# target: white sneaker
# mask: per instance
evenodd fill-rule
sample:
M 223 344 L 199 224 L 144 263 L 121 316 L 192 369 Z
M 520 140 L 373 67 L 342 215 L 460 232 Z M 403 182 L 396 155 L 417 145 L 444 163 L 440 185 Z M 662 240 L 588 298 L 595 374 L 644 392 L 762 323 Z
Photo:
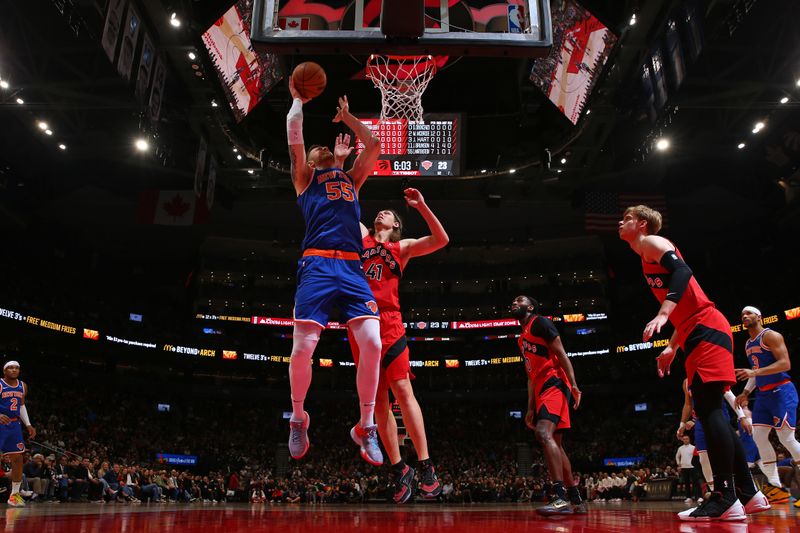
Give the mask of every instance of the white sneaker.
M 744 507 L 745 514 L 753 514 L 758 513 L 769 510 L 771 506 L 768 500 L 764 494 L 759 490 L 747 503 Z

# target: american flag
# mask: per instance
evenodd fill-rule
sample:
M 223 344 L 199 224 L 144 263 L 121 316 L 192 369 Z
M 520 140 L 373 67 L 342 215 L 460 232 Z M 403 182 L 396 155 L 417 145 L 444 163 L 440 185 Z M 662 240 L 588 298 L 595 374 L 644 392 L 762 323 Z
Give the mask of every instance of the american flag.
M 663 219 L 663 228 L 668 228 L 668 217 L 666 200 L 664 194 L 617 193 L 613 192 L 585 192 L 585 228 L 586 232 L 603 233 L 616 233 L 618 225 L 624 211 L 627 207 L 644 204 L 660 212 Z

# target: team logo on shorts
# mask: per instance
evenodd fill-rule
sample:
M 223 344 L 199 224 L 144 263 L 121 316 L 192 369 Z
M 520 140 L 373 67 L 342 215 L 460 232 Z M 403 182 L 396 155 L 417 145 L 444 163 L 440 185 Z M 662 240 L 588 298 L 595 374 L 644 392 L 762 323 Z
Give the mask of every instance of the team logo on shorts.
M 369 300 L 371 301 L 365 302 L 365 304 L 373 313 L 377 313 L 378 312 L 378 308 L 377 303 L 373 300 Z
M 25 448 L 24 443 L 18 443 L 17 445 L 17 449 L 21 451 L 24 451 Z

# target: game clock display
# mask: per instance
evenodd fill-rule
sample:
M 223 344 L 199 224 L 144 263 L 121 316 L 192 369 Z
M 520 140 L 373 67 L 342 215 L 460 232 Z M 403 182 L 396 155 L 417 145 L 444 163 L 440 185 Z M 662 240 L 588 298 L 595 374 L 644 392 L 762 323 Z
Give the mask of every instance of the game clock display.
M 461 116 L 456 114 L 431 114 L 424 116 L 424 123 L 417 123 L 403 119 L 388 119 L 382 122 L 377 118 L 365 118 L 359 119 L 381 140 L 382 152 L 371 175 L 388 176 L 456 176 L 460 174 L 461 141 L 463 134 L 463 126 Z M 364 149 L 363 140 L 357 139 L 357 154 Z

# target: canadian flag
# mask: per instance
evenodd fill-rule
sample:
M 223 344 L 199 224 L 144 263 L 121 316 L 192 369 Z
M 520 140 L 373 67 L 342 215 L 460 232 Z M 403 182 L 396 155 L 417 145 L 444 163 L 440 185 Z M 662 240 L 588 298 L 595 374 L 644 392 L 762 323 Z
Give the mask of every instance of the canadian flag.
M 279 27 L 284 30 L 308 30 L 310 26 L 310 17 L 279 17 Z
M 142 224 L 149 224 L 183 226 L 188 226 L 208 221 L 209 213 L 204 195 L 198 198 L 193 190 L 146 190 L 141 194 L 137 220 Z

